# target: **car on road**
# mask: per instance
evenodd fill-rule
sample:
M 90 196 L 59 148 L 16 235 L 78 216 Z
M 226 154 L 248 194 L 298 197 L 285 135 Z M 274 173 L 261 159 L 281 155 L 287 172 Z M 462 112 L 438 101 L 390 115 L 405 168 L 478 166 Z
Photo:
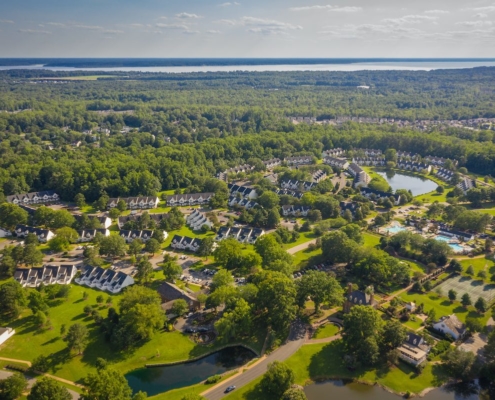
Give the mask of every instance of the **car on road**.
M 229 393 L 236 389 L 236 386 L 234 385 L 230 385 L 232 386 L 228 386 L 225 391 L 225 393 Z

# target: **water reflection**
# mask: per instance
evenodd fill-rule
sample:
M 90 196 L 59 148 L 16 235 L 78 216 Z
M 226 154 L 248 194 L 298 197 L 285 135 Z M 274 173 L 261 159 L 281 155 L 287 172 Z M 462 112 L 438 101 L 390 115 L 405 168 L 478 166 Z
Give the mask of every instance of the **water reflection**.
M 377 174 L 378 174 L 385 178 L 391 187 L 394 192 L 398 189 L 403 189 L 410 190 L 414 196 L 425 194 L 433 191 L 437 188 L 437 184 L 429 179 L 414 175 L 407 175 L 400 173 L 395 173 L 394 171 L 378 172 L 377 170 Z
M 357 383 L 349 383 L 339 380 L 337 381 L 330 381 L 322 383 L 318 383 L 305 387 L 305 392 L 308 400 L 345 399 L 346 400 L 398 400 L 400 397 L 377 386 L 370 386 Z M 450 385 L 430 392 L 422 399 L 429 400 L 479 400 L 478 389 L 475 384 L 464 384 L 460 385 Z
M 247 349 L 242 347 L 235 347 L 222 350 L 204 358 L 193 362 L 171 366 L 152 368 L 145 368 L 133 371 L 125 376 L 134 392 L 141 391 L 147 392 L 148 396 L 151 396 L 171 390 L 196 384 L 204 380 L 213 375 L 220 374 L 243 365 L 255 357 L 254 353 Z

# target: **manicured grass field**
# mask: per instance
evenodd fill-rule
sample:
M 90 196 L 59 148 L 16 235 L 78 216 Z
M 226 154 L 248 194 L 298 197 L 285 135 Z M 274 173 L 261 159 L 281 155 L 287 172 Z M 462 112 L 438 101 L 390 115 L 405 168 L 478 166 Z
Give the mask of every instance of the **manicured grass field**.
M 49 315 L 53 329 L 41 332 L 34 326 L 31 311 L 26 310 L 17 321 L 0 321 L 1 326 L 12 326 L 17 333 L 0 347 L 0 356 L 30 361 L 40 354 L 49 356 L 52 367 L 50 373 L 72 381 L 79 381 L 94 369 L 95 358 L 102 357 L 106 359 L 116 368 L 124 373 L 134 369 L 142 367 L 145 363 L 154 363 L 178 361 L 198 356 L 212 350 L 214 346 L 197 346 L 187 336 L 177 332 L 161 332 L 152 339 L 133 351 L 118 352 L 112 349 L 101 333 L 99 327 L 94 324 L 92 318 L 87 317 L 83 312 L 84 305 L 95 305 L 97 296 L 103 292 L 72 284 L 72 288 L 69 298 L 50 308 Z M 66 344 L 60 336 L 60 328 L 63 323 L 68 327 L 76 322 L 86 325 L 89 330 L 89 344 L 81 357 L 70 353 L 66 350 Z M 106 305 L 98 308 L 102 316 L 107 317 Z M 88 293 L 89 297 L 87 301 L 82 300 L 82 292 Z M 113 296 L 113 306 L 117 306 L 119 296 Z M 106 299 L 109 294 L 103 293 Z
M 378 383 L 398 392 L 404 392 L 419 393 L 429 387 L 435 387 L 441 385 L 446 378 L 440 365 L 427 365 L 422 374 L 418 375 L 414 369 L 401 362 L 398 367 L 367 370 L 361 369 L 351 373 L 343 363 L 343 350 L 341 341 L 335 341 L 328 344 L 319 344 L 305 345 L 285 362 L 295 373 L 296 384 L 305 385 L 315 381 L 334 378 L 355 379 L 373 384 Z M 258 385 L 261 380 L 261 377 L 248 385 L 238 389 L 227 396 L 227 400 L 270 400 L 267 396 L 263 394 Z
M 475 311 L 474 307 L 465 308 L 457 301 L 452 304 L 448 298 L 432 292 L 421 294 L 410 292 L 402 294 L 400 297 L 403 301 L 408 302 L 412 301 L 419 305 L 423 303 L 426 312 L 432 309 L 435 310 L 437 319 L 443 316 L 454 314 L 464 323 L 467 317 L 480 318 L 484 326 L 489 319 L 489 313 L 485 313 L 485 315 L 481 315 Z M 458 294 L 459 298 L 463 294 Z
M 318 328 L 314 336 L 315 339 L 321 339 L 331 337 L 336 335 L 339 331 L 339 327 L 336 325 L 332 323 L 328 323 Z
M 380 236 L 378 235 L 366 232 L 364 232 L 363 235 L 364 242 L 364 246 L 367 247 L 374 248 L 379 245 L 380 241 Z
M 491 275 L 495 274 L 495 263 L 491 260 L 485 257 L 480 257 L 482 258 L 477 258 L 462 260 L 460 262 L 463 268 L 462 275 L 467 275 L 466 270 L 470 264 L 472 265 L 474 270 L 474 278 L 477 278 L 479 272 L 484 270 L 487 274 L 486 282 L 489 282 Z
M 294 254 L 294 264 L 293 264 L 296 268 L 294 269 L 298 270 L 304 268 L 307 264 L 308 266 L 308 260 L 315 258 L 321 255 L 322 253 L 321 249 L 316 249 L 312 251 L 305 249 Z
M 294 247 L 312 240 L 317 238 L 317 236 L 312 232 L 305 232 L 301 233 L 299 238 L 296 241 L 285 244 L 283 244 L 284 249 L 289 249 Z
M 161 247 L 165 248 L 169 247 L 172 240 L 175 235 L 192 237 L 193 238 L 197 238 L 214 237 L 215 233 L 210 231 L 205 234 L 205 233 L 193 231 L 188 227 L 185 224 L 180 230 L 176 230 L 168 232 L 168 237 L 164 242 L 163 246 Z

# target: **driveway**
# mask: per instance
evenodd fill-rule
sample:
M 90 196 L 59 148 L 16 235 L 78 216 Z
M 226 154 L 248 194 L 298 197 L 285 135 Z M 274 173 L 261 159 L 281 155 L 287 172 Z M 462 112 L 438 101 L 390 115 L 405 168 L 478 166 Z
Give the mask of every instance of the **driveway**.
M 248 384 L 262 375 L 267 371 L 268 364 L 274 361 L 284 361 L 295 353 L 304 343 L 306 339 L 306 327 L 300 322 L 296 322 L 292 325 L 289 337 L 286 343 L 265 358 L 260 361 L 244 372 L 238 374 L 205 392 L 201 394 L 208 400 L 217 400 L 222 398 L 227 395 L 225 391 L 228 386 L 234 385 L 237 389 Z
M 317 239 L 315 239 L 310 241 L 309 241 L 296 246 L 289 249 L 287 249 L 287 252 L 292 255 L 300 251 L 302 251 L 308 248 L 310 244 L 315 244 Z

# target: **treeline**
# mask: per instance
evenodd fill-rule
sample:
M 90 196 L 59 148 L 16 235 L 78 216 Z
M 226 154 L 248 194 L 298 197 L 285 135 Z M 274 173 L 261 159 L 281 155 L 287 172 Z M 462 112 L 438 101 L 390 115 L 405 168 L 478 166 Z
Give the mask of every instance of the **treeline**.
M 453 138 L 447 139 L 439 134 L 426 134 L 410 131 L 396 131 L 391 127 L 377 127 L 349 124 L 342 127 L 296 126 L 295 132 L 281 133 L 273 132 L 209 139 L 194 143 L 162 143 L 148 133 L 118 134 L 101 138 L 100 149 L 88 145 L 75 149 L 65 146 L 50 151 L 35 140 L 26 140 L 17 134 L 0 133 L 0 190 L 6 195 L 36 190 L 56 190 L 64 200 L 72 200 L 77 193 L 82 193 L 88 201 L 94 201 L 104 193 L 112 197 L 122 196 L 153 195 L 159 191 L 187 187 L 191 185 L 202 186 L 206 179 L 218 172 L 251 159 L 253 161 L 275 157 L 282 158 L 299 154 L 311 154 L 320 158 L 322 150 L 338 146 L 347 149 L 358 147 L 405 150 L 425 155 L 431 154 L 459 160 L 461 166 L 465 166 L 472 172 L 484 175 L 491 175 L 495 168 L 495 145 L 490 142 L 479 143 Z

